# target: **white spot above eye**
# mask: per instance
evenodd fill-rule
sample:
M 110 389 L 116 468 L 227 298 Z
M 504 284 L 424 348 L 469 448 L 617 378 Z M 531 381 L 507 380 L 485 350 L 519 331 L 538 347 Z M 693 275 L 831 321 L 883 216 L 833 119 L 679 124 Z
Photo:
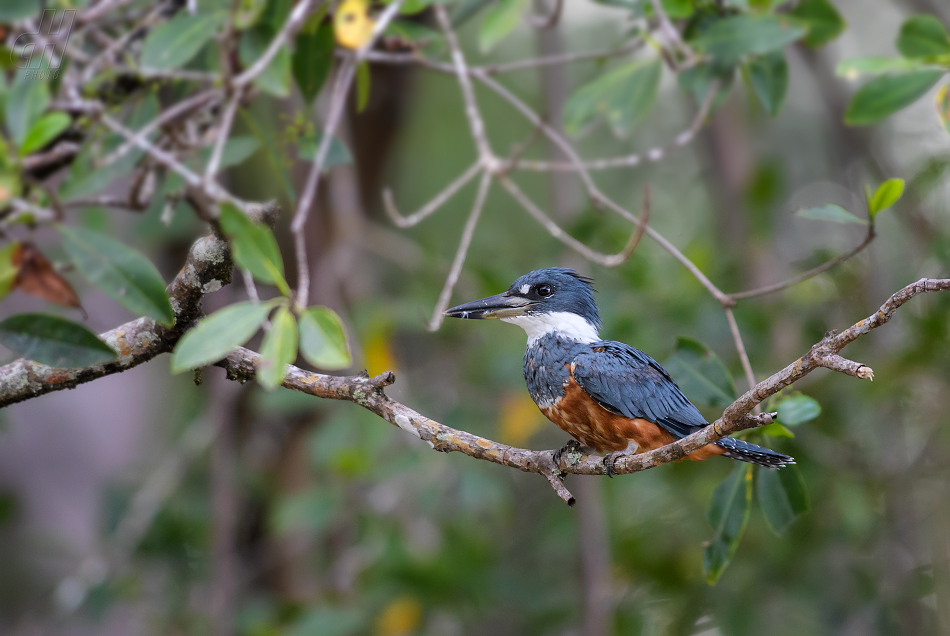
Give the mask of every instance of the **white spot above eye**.
M 600 339 L 596 326 L 577 314 L 569 312 L 553 312 L 541 314 L 517 316 L 502 318 L 502 321 L 518 325 L 524 329 L 528 336 L 528 343 L 529 347 L 542 336 L 552 333 L 567 339 L 586 343 L 599 341 Z
M 525 284 L 520 287 L 520 292 L 522 295 L 526 295 L 530 290 L 530 285 L 526 284 Z

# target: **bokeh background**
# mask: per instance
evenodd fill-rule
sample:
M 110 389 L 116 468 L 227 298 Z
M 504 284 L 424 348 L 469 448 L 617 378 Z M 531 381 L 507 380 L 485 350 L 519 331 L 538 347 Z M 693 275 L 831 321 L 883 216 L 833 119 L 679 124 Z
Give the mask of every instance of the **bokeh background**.
M 569 477 L 578 507 L 566 507 L 543 479 L 459 455 L 441 455 L 355 405 L 226 382 L 220 369 L 206 369 L 202 385 L 169 373 L 167 356 L 114 376 L 0 411 L 0 632 L 12 634 L 206 634 L 225 593 L 235 633 L 247 636 L 641 634 L 948 634 L 950 623 L 950 295 L 915 298 L 887 325 L 849 347 L 847 355 L 874 368 L 874 383 L 819 370 L 794 387 L 821 403 L 821 416 L 769 444 L 798 458 L 811 506 L 780 538 L 770 531 L 757 507 L 732 563 L 715 587 L 702 576 L 702 543 L 713 535 L 705 513 L 713 489 L 733 468 L 728 460 L 677 464 L 614 479 Z M 757 379 L 789 364 L 829 329 L 845 327 L 874 311 L 892 292 L 921 277 L 946 277 L 950 263 L 950 138 L 935 114 L 930 96 L 874 127 L 846 128 L 841 118 L 855 84 L 834 74 L 836 62 L 847 57 L 893 54 L 897 25 L 913 12 L 949 13 L 942 3 L 919 0 L 837 0 L 849 28 L 819 51 L 789 46 L 790 82 L 785 110 L 771 120 L 741 83 L 692 144 L 659 163 L 596 174 L 603 190 L 634 211 L 648 183 L 654 200 L 651 223 L 727 292 L 775 282 L 860 243 L 864 228 L 794 217 L 800 207 L 834 202 L 861 214 L 865 184 L 899 176 L 909 183 L 904 199 L 877 219 L 878 238 L 862 255 L 787 291 L 741 302 L 735 311 Z M 310 230 L 315 300 L 339 311 L 348 326 L 358 369 L 398 373 L 388 394 L 438 421 L 513 445 L 554 449 L 566 440 L 529 402 L 521 375 L 524 335 L 515 326 L 451 321 L 433 334 L 423 324 L 438 297 L 474 193 L 473 183 L 424 223 L 403 232 L 382 214 L 380 189 L 390 186 L 404 212 L 421 205 L 476 158 L 455 79 L 408 66 L 374 66 L 368 108 L 348 112 L 342 136 L 355 160 L 329 172 Z M 453 299 L 463 301 L 499 292 L 521 273 L 557 264 L 595 277 L 606 337 L 634 344 L 662 362 L 673 354 L 678 335 L 697 339 L 719 354 L 743 391 L 747 387 L 721 307 L 686 270 L 647 238 L 629 261 L 612 270 L 589 264 L 556 241 L 495 187 L 485 210 Z M 622 40 L 630 25 L 626 8 L 571 0 L 554 35 L 522 25 L 489 55 L 479 53 L 477 17 L 459 31 L 472 63 L 515 60 L 545 52 L 595 50 Z M 168 280 L 177 272 L 188 244 L 207 231 L 184 206 L 166 226 L 157 208 L 139 216 L 90 208 L 78 221 L 123 237 L 151 256 Z M 619 219 L 590 208 L 572 177 L 523 173 L 518 180 L 572 235 L 607 251 L 621 247 L 630 229 Z M 631 138 L 617 140 L 603 124 L 574 139 L 585 157 L 609 156 L 665 144 L 687 125 L 696 108 L 665 72 L 656 108 Z M 502 83 L 542 111 L 602 72 L 601 64 L 585 62 L 542 72 L 534 69 L 503 76 Z M 294 122 L 320 118 L 298 99 L 260 97 L 238 128 L 260 127 L 278 148 L 291 148 Z M 228 186 L 245 198 L 288 200 L 265 151 L 229 173 Z M 493 145 L 501 154 L 530 136 L 531 128 L 495 96 L 477 89 Z M 77 280 L 94 330 L 104 331 L 133 317 Z M 208 311 L 242 297 L 234 285 L 206 298 Z M 16 293 L 4 301 L 4 315 L 42 305 Z M 289 213 L 284 212 L 276 230 L 290 268 Z M 298 188 L 307 169 L 303 162 L 290 172 Z M 543 139 L 527 155 L 549 157 Z

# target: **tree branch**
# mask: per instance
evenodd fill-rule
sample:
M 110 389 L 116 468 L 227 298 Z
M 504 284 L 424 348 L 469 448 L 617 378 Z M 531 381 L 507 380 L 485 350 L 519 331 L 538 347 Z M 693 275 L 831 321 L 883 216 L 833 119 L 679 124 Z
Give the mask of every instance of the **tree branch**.
M 573 498 L 560 481 L 567 474 L 603 475 L 607 472 L 601 457 L 581 453 L 565 453 L 557 466 L 553 462 L 553 450 L 536 451 L 512 447 L 441 424 L 392 399 L 385 394 L 384 388 L 396 380 L 391 371 L 372 378 L 366 376 L 340 377 L 313 373 L 289 365 L 283 387 L 321 398 L 352 401 L 442 452 L 457 452 L 526 472 L 544 475 L 552 484 L 560 497 L 570 504 Z M 722 417 L 703 429 L 666 446 L 642 454 L 619 456 L 614 465 L 616 474 L 635 473 L 684 458 L 690 453 L 729 434 L 772 423 L 774 414 L 750 415 L 754 407 L 817 368 L 823 367 L 870 379 L 873 373 L 869 367 L 846 361 L 836 354 L 847 344 L 889 321 L 897 309 L 917 294 L 950 289 L 950 279 L 923 279 L 894 294 L 878 311 L 839 334 L 831 332 L 799 359 L 751 388 L 724 411 Z M 240 347 L 218 364 L 228 370 L 229 378 L 243 382 L 253 378 L 260 355 Z
M 183 268 L 167 288 L 176 319 L 175 326 L 165 327 L 148 318 L 139 318 L 106 332 L 99 336 L 120 355 L 116 361 L 82 368 L 70 369 L 58 369 L 21 358 L 0 368 L 0 408 L 48 393 L 71 388 L 99 378 L 121 372 L 150 360 L 162 353 L 171 351 L 181 336 L 201 314 L 201 299 L 205 294 L 220 288 L 231 281 L 232 265 L 228 243 L 213 234 L 200 239 L 193 244 Z M 249 212 L 254 218 L 271 218 L 277 216 L 276 204 L 264 204 L 252 208 Z

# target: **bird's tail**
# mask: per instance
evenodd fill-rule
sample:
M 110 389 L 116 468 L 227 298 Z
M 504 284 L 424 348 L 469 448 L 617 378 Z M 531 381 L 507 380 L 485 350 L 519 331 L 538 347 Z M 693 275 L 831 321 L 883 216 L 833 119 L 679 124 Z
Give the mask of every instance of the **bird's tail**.
M 770 468 L 778 468 L 795 463 L 794 458 L 790 456 L 740 440 L 729 437 L 725 437 L 714 443 L 720 447 L 726 449 L 724 456 L 734 459 Z

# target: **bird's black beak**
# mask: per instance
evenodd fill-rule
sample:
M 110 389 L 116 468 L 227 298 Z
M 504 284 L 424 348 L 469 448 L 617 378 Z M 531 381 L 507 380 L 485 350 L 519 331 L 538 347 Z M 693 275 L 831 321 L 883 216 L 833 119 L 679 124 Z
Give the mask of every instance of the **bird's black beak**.
M 446 316 L 467 319 L 497 319 L 524 315 L 524 308 L 531 304 L 530 300 L 504 292 L 497 295 L 474 301 L 451 308 L 444 312 Z

